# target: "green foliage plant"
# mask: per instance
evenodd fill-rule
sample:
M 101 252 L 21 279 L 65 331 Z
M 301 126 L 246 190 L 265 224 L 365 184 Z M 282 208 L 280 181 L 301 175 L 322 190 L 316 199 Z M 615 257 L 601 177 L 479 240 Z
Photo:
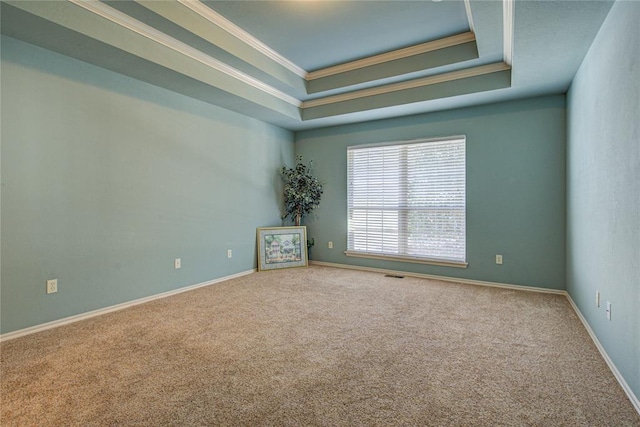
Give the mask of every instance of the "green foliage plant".
M 281 174 L 284 184 L 284 193 L 285 213 L 281 219 L 291 218 L 295 225 L 299 226 L 302 219 L 318 206 L 323 192 L 323 187 L 321 182 L 315 177 L 311 175 L 312 161 L 308 166 L 303 163 L 302 156 L 298 156 L 296 165 L 293 168 L 281 167 Z

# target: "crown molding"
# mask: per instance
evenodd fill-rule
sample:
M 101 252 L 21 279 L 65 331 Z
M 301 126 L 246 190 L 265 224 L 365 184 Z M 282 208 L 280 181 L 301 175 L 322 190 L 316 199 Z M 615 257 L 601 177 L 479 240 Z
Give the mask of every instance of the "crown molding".
M 368 67 L 433 51 L 455 46 L 461 44 L 475 41 L 475 35 L 471 32 L 466 32 L 460 34 L 400 49 L 377 55 L 366 57 L 359 60 L 349 62 L 313 71 L 308 73 L 307 80 L 313 80 Z
M 271 95 L 297 107 L 300 107 L 301 101 L 291 96 L 212 57 L 182 42 L 159 31 L 154 28 L 135 19 L 99 1 L 67 0 L 71 3 L 87 10 L 112 22 L 192 59 L 201 63 L 210 68 L 223 73 L 267 94 Z
M 513 51 L 514 29 L 514 14 L 515 0 L 503 0 L 503 61 L 507 64 L 511 66 L 513 61 Z
M 199 0 L 178 0 L 179 3 L 193 11 L 213 24 L 219 27 L 245 43 L 264 55 L 303 78 L 307 77 L 307 71 L 300 67 L 277 52 L 218 13 L 204 4 Z
M 303 101 L 279 90 L 158 30 L 100 1 L 68 0 L 72 4 L 78 6 L 174 51 L 250 86 L 299 108 L 310 108 L 411 89 L 508 70 L 510 70 L 513 53 L 513 11 L 515 0 L 503 0 L 504 44 L 504 62 L 495 63 L 416 79 Z M 475 34 L 471 31 L 373 56 L 308 73 L 267 46 L 198 0 L 176 0 L 181 4 L 290 70 L 308 80 L 316 79 L 359 69 L 475 41 Z M 470 7 L 470 0 L 464 0 L 470 27 L 473 26 Z
M 465 11 L 466 11 L 469 27 L 469 28 L 471 32 L 475 33 L 475 29 L 471 10 L 470 1 L 472 0 L 464 0 Z
M 365 89 L 342 94 L 305 101 L 301 104 L 303 109 L 347 101 L 415 88 L 482 75 L 508 70 L 512 68 L 504 62 L 490 64 L 436 75 L 383 86 Z

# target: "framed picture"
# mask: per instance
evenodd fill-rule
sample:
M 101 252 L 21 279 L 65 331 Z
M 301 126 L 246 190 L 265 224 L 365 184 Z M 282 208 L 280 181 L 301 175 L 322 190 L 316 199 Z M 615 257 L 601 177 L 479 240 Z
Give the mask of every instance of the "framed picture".
M 279 269 L 295 267 L 307 267 L 308 263 L 306 230 L 306 226 L 296 226 L 292 227 L 273 227 L 257 228 L 257 235 L 258 257 L 258 271 Z

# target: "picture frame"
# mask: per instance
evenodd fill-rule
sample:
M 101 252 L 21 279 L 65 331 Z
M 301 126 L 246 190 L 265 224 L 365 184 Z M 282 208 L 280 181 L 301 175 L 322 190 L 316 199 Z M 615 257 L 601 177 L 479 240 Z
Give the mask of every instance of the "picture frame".
M 291 226 L 287 227 L 265 227 L 257 228 L 258 271 L 286 269 L 284 268 L 308 267 L 308 262 L 306 228 L 305 226 Z

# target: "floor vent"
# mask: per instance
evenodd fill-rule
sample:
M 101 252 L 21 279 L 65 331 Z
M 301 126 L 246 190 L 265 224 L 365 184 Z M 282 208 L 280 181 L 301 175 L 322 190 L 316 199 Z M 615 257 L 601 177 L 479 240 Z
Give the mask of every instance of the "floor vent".
M 398 275 L 386 274 L 384 277 L 394 278 L 401 279 L 405 277 L 406 276 Z

